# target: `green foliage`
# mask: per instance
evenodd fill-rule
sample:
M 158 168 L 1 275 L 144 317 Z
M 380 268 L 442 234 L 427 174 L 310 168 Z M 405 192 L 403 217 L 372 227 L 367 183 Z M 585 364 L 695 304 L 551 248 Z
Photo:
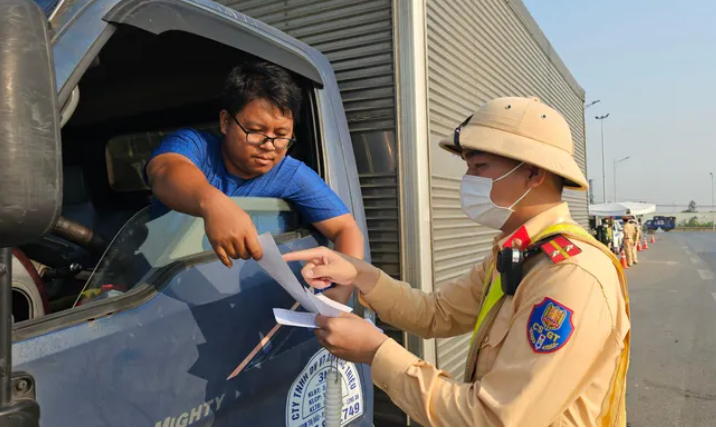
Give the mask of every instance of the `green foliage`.
M 687 220 L 682 220 L 678 225 L 679 227 L 696 228 L 713 228 L 713 221 L 699 221 L 697 216 L 693 216 Z
M 692 200 L 689 204 L 687 209 L 684 211 L 682 212 L 689 213 L 693 213 L 697 212 L 697 207 L 696 202 Z

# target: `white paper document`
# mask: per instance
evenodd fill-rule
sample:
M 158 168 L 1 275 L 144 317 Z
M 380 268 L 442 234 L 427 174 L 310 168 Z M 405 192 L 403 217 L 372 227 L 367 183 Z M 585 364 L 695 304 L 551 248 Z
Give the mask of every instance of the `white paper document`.
M 258 239 L 263 251 L 263 256 L 258 262 L 261 267 L 273 278 L 296 300 L 308 311 L 313 312 L 319 312 L 317 307 L 314 303 L 315 300 L 311 299 L 305 288 L 300 284 L 287 264 L 283 259 L 281 254 L 271 234 L 265 233 L 258 237 Z
M 318 313 L 330 317 L 334 317 L 339 316 L 341 312 L 352 312 L 352 308 L 341 304 L 321 294 L 316 295 L 311 293 L 310 291 L 306 290 L 307 294 L 311 295 L 312 299 L 318 310 Z
M 258 238 L 263 250 L 263 256 L 258 262 L 262 268 L 273 278 L 314 317 L 319 313 L 325 316 L 332 317 L 338 316 L 342 312 L 352 312 L 351 308 L 334 301 L 322 295 L 316 295 L 304 288 L 295 276 L 288 265 L 283 259 L 281 254 L 272 236 L 270 233 L 263 233 Z M 282 309 L 274 309 L 274 314 L 277 311 L 286 311 Z M 277 322 L 282 323 L 277 316 Z
M 289 326 L 312 328 L 317 328 L 315 321 L 316 313 L 298 312 L 278 308 L 274 308 L 273 310 L 275 318 L 278 324 Z
M 274 308 L 273 310 L 275 318 L 278 324 L 289 326 L 309 328 L 319 328 L 315 322 L 316 313 L 298 312 L 278 308 Z M 376 326 L 371 319 L 365 319 L 375 328 L 382 333 L 384 331 Z

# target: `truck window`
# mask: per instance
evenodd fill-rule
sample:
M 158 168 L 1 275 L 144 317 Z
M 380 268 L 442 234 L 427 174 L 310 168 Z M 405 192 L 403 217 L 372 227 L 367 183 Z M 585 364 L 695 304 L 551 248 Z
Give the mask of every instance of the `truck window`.
M 79 81 L 79 105 L 62 130 L 64 181 L 63 217 L 78 227 L 80 232 L 97 238 L 92 246 L 52 234 L 19 249 L 24 257 L 22 265 L 37 272 L 18 272 L 26 277 L 40 278 L 32 285 L 38 292 L 21 294 L 38 297 L 22 307 L 35 306 L 36 311 L 23 310 L 18 323 L 69 310 L 96 299 L 121 295 L 132 290 L 143 278 L 184 258 L 201 255 L 212 256 L 201 225 L 188 216 L 174 212 L 150 222 L 147 209 L 153 196 L 143 180 L 142 172 L 152 150 L 165 135 L 185 126 L 217 132 L 221 95 L 225 78 L 232 68 L 244 61 L 255 59 L 251 55 L 198 36 L 176 31 L 157 35 L 131 27 L 119 26 Z M 304 90 L 304 105 L 295 127 L 296 142 L 288 154 L 302 161 L 323 176 L 321 144 L 314 83 L 297 75 L 296 80 Z M 257 201 L 250 199 L 235 201 L 248 209 L 259 231 L 283 234 L 302 230 L 303 220 L 282 201 L 273 200 Z M 182 231 L 193 235 L 182 237 Z
M 82 293 L 78 296 L 75 307 L 90 302 L 123 295 L 139 284 L 146 282 L 152 274 L 171 265 L 203 255 L 212 258 L 213 250 L 204 232 L 203 219 L 172 211 L 163 216 L 152 219 L 148 206 L 133 216 L 122 228 L 111 243 L 87 282 Z M 247 212 L 256 226 L 259 234 L 268 232 L 275 236 L 299 231 L 300 220 L 296 212 L 283 200 L 271 198 L 231 198 Z
M 107 176 L 111 189 L 116 192 L 137 192 L 150 190 L 143 176 L 143 172 L 152 151 L 164 138 L 172 133 L 174 129 L 135 133 L 125 135 L 121 135 L 111 138 L 107 143 L 105 150 L 105 158 L 107 166 Z M 220 131 L 217 121 L 193 126 L 193 129 L 220 135 Z

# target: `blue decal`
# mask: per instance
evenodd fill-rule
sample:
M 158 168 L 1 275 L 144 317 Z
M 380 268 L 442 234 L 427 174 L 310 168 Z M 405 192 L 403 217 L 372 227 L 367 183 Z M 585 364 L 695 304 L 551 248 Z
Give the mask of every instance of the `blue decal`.
M 545 298 L 541 303 L 534 306 L 530 315 L 527 327 L 527 332 L 528 340 L 534 352 L 539 353 L 551 353 L 563 347 L 569 340 L 574 330 L 573 319 L 572 321 L 573 311 L 562 304 L 550 298 Z

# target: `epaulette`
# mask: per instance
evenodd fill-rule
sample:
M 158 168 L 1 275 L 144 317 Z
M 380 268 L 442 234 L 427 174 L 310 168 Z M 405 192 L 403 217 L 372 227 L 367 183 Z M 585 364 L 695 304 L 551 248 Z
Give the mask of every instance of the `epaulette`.
M 547 256 L 553 264 L 559 263 L 571 257 L 573 257 L 581 253 L 582 251 L 579 247 L 563 236 L 559 235 L 550 239 L 539 247 Z

